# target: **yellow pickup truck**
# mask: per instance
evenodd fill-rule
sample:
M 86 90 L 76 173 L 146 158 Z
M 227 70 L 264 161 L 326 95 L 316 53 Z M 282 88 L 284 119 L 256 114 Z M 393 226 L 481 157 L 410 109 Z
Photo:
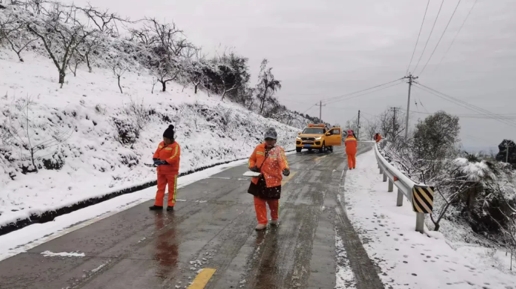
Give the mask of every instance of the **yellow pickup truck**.
M 317 149 L 321 152 L 329 151 L 333 152 L 333 146 L 342 146 L 342 129 L 336 126 L 329 128 L 324 124 L 309 124 L 303 131 L 299 133 L 296 139 L 296 152 L 300 152 L 304 149 L 308 149 L 308 151 L 312 151 L 313 149 Z

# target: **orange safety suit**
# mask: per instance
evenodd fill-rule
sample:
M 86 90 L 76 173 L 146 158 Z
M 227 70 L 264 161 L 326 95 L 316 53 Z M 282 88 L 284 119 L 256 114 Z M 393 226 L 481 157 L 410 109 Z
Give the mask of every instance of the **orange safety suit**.
M 179 173 L 180 155 L 180 147 L 178 143 L 174 141 L 172 144 L 167 145 L 166 146 L 162 140 L 159 145 L 153 156 L 153 158 L 166 161 L 169 165 L 161 165 L 157 167 L 157 190 L 155 202 L 155 206 L 163 206 L 163 201 L 166 187 L 168 184 L 168 206 L 173 207 L 176 201 L 177 187 L 177 178 Z
M 382 138 L 380 134 L 378 132 L 375 136 L 375 140 L 377 143 L 381 141 Z
M 277 220 L 279 216 L 279 200 L 281 191 L 282 173 L 284 169 L 290 169 L 285 154 L 284 149 L 278 145 L 266 152 L 266 144 L 262 143 L 256 147 L 249 159 L 249 168 L 258 167 L 262 175 L 262 177 L 253 177 L 251 181 L 252 183 L 250 188 L 250 193 L 254 195 L 254 203 L 256 215 L 259 224 L 267 224 L 267 210 L 266 206 L 268 205 L 271 212 L 271 216 L 272 220 Z M 256 187 L 251 191 L 251 189 L 252 187 Z M 264 179 L 260 182 L 260 178 Z
M 345 140 L 345 144 L 347 157 L 348 161 L 348 168 L 351 169 L 355 169 L 356 163 L 357 143 L 357 139 L 352 135 L 348 135 Z

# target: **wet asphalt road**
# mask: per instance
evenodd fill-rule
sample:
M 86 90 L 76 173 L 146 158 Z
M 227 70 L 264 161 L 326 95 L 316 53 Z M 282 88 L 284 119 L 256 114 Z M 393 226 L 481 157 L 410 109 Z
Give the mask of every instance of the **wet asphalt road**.
M 172 212 L 152 212 L 148 210 L 152 201 L 134 207 L 43 244 L 23 253 L 0 262 L 0 289 L 36 288 L 40 289 L 81 288 L 89 289 L 106 288 L 112 289 L 145 288 L 187 288 L 192 280 L 199 281 L 200 286 L 191 288 L 252 288 L 256 289 L 291 288 L 335 288 L 336 260 L 335 235 L 339 234 L 343 240 L 359 289 L 383 288 L 375 269 L 347 218 L 344 207 L 337 196 L 342 192 L 345 174 L 346 161 L 342 148 L 337 152 L 328 154 L 306 153 L 290 155 L 291 176 L 285 178 L 280 203 L 280 226 L 263 232 L 253 231 L 256 223 L 252 198 L 246 191 L 250 180 L 241 176 L 246 170 L 245 166 L 232 168 L 211 177 L 179 189 L 176 210 Z M 42 255 L 44 251 L 59 252 L 84 252 L 84 257 L 50 257 Z

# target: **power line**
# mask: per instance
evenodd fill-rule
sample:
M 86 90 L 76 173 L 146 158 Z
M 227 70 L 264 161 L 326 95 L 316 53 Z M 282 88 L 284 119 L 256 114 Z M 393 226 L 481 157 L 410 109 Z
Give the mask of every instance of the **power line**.
M 399 81 L 402 79 L 397 79 L 398 83 L 394 83 L 388 86 L 382 87 L 377 86 L 376 88 L 380 88 L 379 89 L 372 91 L 368 91 L 364 93 L 356 95 L 355 94 L 359 92 L 351 93 L 343 96 L 349 96 L 344 98 L 338 99 L 336 99 L 332 101 L 326 102 L 326 104 L 331 104 L 339 102 L 366 95 L 372 93 L 376 92 L 389 88 L 396 86 L 401 84 L 403 82 Z M 364 89 L 362 92 L 365 91 Z
M 408 73 L 414 57 L 415 53 L 420 37 L 421 33 L 425 20 L 427 12 L 429 6 L 430 0 L 428 0 L 427 3 L 424 14 L 419 31 L 415 46 L 408 66 L 405 74 L 407 75 Z
M 398 81 L 402 79 L 403 78 L 400 78 L 398 79 L 384 83 L 377 85 L 364 89 L 349 93 L 342 95 L 331 97 L 323 99 L 323 101 L 328 101 L 334 100 L 349 96 L 369 90 L 381 87 Z M 329 102 L 325 102 L 327 103 Z
M 314 104 L 311 106 L 303 112 L 300 114 L 304 114 L 312 108 L 318 104 Z
M 516 127 L 516 123 L 508 120 L 503 119 L 499 117 L 495 114 L 489 111 L 484 109 L 468 103 L 461 100 L 448 95 L 431 88 L 423 85 L 419 83 L 415 83 L 417 87 L 427 92 L 446 100 L 452 102 L 469 110 L 473 111 L 489 116 L 489 118 L 493 119 L 510 126 Z
M 439 8 L 439 10 L 435 19 L 431 30 L 427 40 L 425 44 L 424 48 L 417 63 L 415 69 L 414 67 L 414 71 L 416 71 L 419 64 L 425 51 L 429 41 L 431 37 L 434 30 L 435 26 L 440 14 L 443 4 L 445 0 L 442 0 L 441 4 Z
M 475 1 L 471 7 L 467 15 L 453 39 L 448 48 L 439 62 L 434 70 L 435 72 L 441 63 L 447 55 L 449 51 L 453 45 L 457 37 L 461 31 L 470 15 L 478 0 L 475 0 Z
M 449 113 L 451 114 L 458 117 L 462 118 L 481 119 L 490 119 L 493 117 L 482 114 L 463 114 Z M 501 119 L 505 119 L 509 120 L 512 119 L 516 119 L 516 114 L 494 114 L 497 116 Z M 435 113 L 416 111 L 410 111 L 413 113 L 428 115 L 434 114 Z
M 419 74 L 420 75 L 423 73 L 427 66 L 434 54 L 439 45 L 447 30 L 461 2 L 461 0 L 459 0 L 456 5 L 454 10 L 450 18 L 435 47 L 427 61 L 424 66 L 422 70 Z

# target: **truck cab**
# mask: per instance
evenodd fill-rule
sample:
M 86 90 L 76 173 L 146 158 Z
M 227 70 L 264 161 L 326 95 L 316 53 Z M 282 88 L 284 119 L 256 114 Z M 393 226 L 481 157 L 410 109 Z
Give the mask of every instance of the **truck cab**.
M 342 129 L 336 126 L 329 128 L 324 124 L 308 124 L 303 131 L 299 133 L 296 139 L 296 152 L 300 152 L 304 149 L 308 149 L 309 152 L 316 148 L 319 152 L 332 151 L 334 146 L 342 146 Z

